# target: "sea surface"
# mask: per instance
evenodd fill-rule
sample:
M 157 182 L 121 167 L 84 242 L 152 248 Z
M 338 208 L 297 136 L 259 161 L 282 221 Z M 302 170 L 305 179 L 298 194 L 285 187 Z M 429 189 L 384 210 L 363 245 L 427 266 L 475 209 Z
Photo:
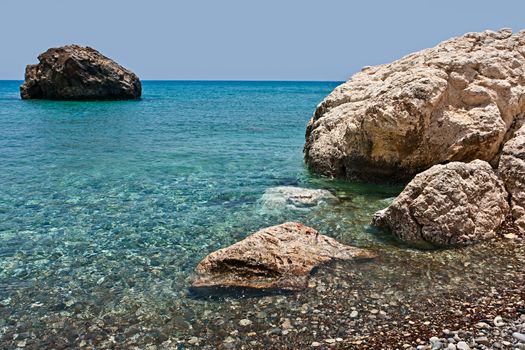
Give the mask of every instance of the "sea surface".
M 48 347 L 125 348 L 239 348 L 243 344 L 263 347 L 265 340 L 253 338 L 238 325 L 241 318 L 253 322 L 249 331 L 265 337 L 276 347 L 296 346 L 302 339 L 299 332 L 290 338 L 276 330 L 285 318 L 300 314 L 310 334 L 321 323 L 308 316 L 326 312 L 321 304 L 304 308 L 305 303 L 327 294 L 349 312 L 364 303 L 348 283 L 361 280 L 360 289 L 401 298 L 411 295 L 430 295 L 447 289 L 479 287 L 479 276 L 489 276 L 481 283 L 497 283 L 509 260 L 487 259 L 488 249 L 476 248 L 466 254 L 461 250 L 428 252 L 411 249 L 396 242 L 387 234 L 368 227 L 373 212 L 386 206 L 402 187 L 330 180 L 310 174 L 304 166 L 302 150 L 306 125 L 317 104 L 339 83 L 333 82 L 244 82 L 144 81 L 142 100 L 109 102 L 20 101 L 17 81 L 0 81 L 0 348 L 44 348 Z M 215 300 L 193 296 L 189 291 L 195 265 L 208 253 L 236 242 L 259 229 L 291 220 L 305 223 L 342 242 L 372 249 L 380 256 L 376 261 L 363 264 L 339 263 L 316 273 L 308 290 L 294 294 L 249 298 L 229 296 Z M 260 200 L 266 189 L 283 185 L 328 189 L 340 197 L 340 204 L 308 210 L 265 211 Z M 317 334 L 341 336 L 336 320 L 327 319 Z

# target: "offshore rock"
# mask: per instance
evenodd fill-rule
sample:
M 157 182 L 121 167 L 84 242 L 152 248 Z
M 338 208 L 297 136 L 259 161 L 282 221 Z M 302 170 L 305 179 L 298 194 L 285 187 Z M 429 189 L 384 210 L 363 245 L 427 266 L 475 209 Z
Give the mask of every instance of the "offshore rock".
M 509 141 L 505 143 L 500 159 L 498 171 L 510 196 L 511 210 L 513 219 L 515 226 L 521 234 L 525 234 L 525 127 L 521 127 Z
M 317 173 L 334 177 L 360 178 L 366 180 L 406 180 L 433 165 L 453 161 L 468 162 L 475 159 L 485 160 L 496 166 L 499 152 L 515 120 L 523 117 L 525 110 L 525 30 L 513 35 L 509 28 L 495 32 L 470 33 L 446 41 L 435 47 L 411 54 L 393 63 L 364 68 L 345 83 L 339 86 L 320 103 L 309 123 L 306 131 L 305 160 L 310 169 Z
M 312 189 L 290 186 L 279 186 L 267 189 L 260 200 L 261 210 L 262 213 L 274 213 L 279 214 L 286 210 L 299 211 L 305 211 L 325 204 L 338 202 L 338 198 L 331 193 L 330 191 L 322 189 Z
M 316 230 L 293 221 L 279 225 L 265 228 L 230 246 L 212 253 L 203 259 L 196 268 L 197 276 L 192 285 L 193 289 L 236 288 L 267 291 L 272 290 L 282 290 L 295 291 L 305 288 L 310 274 L 315 267 L 335 259 L 344 260 L 350 260 L 369 259 L 375 257 L 369 251 L 341 244 L 329 237 L 319 234 Z
M 75 45 L 70 45 L 58 48 L 52 48 L 38 56 L 39 64 L 26 66 L 25 81 L 20 89 L 22 99 L 82 100 L 111 100 L 138 99 L 141 95 L 141 83 L 138 77 L 132 72 L 124 68 L 92 48 Z
M 415 176 L 402 192 L 389 207 L 376 213 L 373 219 L 373 225 L 388 229 L 397 237 L 410 244 L 418 246 L 467 244 L 491 238 L 505 221 L 509 211 L 509 206 L 507 200 L 507 193 L 502 183 L 486 161 L 476 160 L 469 163 L 455 162 L 444 165 L 437 165 Z

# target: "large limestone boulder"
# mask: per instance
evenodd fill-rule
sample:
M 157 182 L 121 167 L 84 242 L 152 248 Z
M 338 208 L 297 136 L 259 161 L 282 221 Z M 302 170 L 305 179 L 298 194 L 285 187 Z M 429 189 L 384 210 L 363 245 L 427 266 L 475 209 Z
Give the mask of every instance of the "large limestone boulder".
M 467 244 L 493 237 L 500 226 L 504 223 L 509 212 L 509 206 L 507 200 L 507 193 L 502 183 L 486 161 L 476 160 L 469 163 L 455 162 L 444 165 L 437 165 L 417 175 L 394 201 L 389 207 L 375 214 L 373 224 L 387 229 L 400 239 L 414 245 L 440 245 Z
M 136 99 L 141 97 L 141 83 L 138 77 L 132 72 L 122 67 L 112 60 L 102 55 L 96 50 L 89 47 L 83 47 L 76 45 L 70 45 L 58 48 L 52 48 L 38 56 L 39 64 L 26 66 L 25 81 L 20 89 L 22 99 L 85 100 L 107 100 Z
M 337 177 L 355 177 L 367 180 L 374 179 L 404 180 L 436 164 L 452 161 L 470 161 L 476 159 L 497 163 L 498 153 L 514 120 L 525 112 L 525 31 L 512 35 L 510 28 L 495 32 L 469 33 L 461 37 L 449 39 L 435 47 L 411 54 L 393 63 L 364 68 L 347 82 L 337 87 L 317 108 L 307 127 L 305 150 L 305 161 L 312 170 L 320 174 Z
M 268 188 L 259 201 L 261 209 L 260 212 L 264 214 L 280 214 L 287 210 L 294 211 L 306 211 L 328 204 L 338 202 L 338 198 L 329 191 L 322 189 L 313 189 L 290 186 L 278 186 L 276 187 Z
M 510 196 L 512 216 L 516 227 L 522 234 L 525 233 L 525 127 L 521 127 L 514 137 L 505 144 L 501 156 L 498 169 L 501 177 Z
M 320 234 L 315 230 L 296 222 L 290 222 L 263 229 L 232 245 L 212 253 L 203 259 L 196 268 L 197 276 L 192 285 L 195 290 L 222 288 L 239 288 L 257 290 L 298 290 L 306 287 L 309 275 L 315 267 L 335 259 L 348 260 L 373 258 L 373 254 L 365 250 L 341 244 L 329 237 Z

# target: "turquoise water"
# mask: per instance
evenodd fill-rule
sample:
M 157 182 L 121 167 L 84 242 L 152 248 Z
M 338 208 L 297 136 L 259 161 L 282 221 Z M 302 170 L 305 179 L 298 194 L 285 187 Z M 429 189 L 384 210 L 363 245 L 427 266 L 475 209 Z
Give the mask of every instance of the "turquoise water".
M 194 267 L 207 253 L 230 244 L 263 227 L 291 220 L 301 221 L 343 242 L 386 252 L 383 263 L 390 268 L 406 268 L 400 261 L 416 266 L 429 259 L 428 255 L 394 244 L 386 235 L 375 232 L 368 227 L 372 213 L 384 206 L 401 188 L 332 181 L 310 175 L 303 165 L 302 152 L 306 124 L 315 107 L 338 83 L 330 82 L 143 82 L 143 100 L 111 102 L 73 102 L 23 101 L 18 98 L 18 82 L 0 82 L 0 343 L 14 346 L 28 338 L 27 346 L 98 346 L 104 348 L 118 342 L 140 347 L 170 341 L 182 343 L 194 335 L 211 346 L 229 333 L 241 316 L 233 316 L 226 322 L 213 324 L 212 320 L 252 308 L 252 302 L 239 300 L 211 301 L 193 299 L 188 293 Z M 263 212 L 259 200 L 267 188 L 285 185 L 330 189 L 342 199 L 339 204 L 309 211 Z M 269 318 L 278 317 L 287 309 L 268 310 Z M 214 330 L 210 336 L 202 330 L 211 325 Z M 455 271 L 452 263 L 448 262 L 447 271 Z M 463 257 L 457 259 L 458 269 L 463 263 Z

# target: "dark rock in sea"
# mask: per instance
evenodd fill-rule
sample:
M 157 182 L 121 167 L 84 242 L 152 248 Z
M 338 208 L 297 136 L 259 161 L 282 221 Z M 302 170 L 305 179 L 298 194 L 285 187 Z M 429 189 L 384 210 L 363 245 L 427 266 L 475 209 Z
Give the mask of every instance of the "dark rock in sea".
M 315 267 L 335 259 L 348 260 L 370 259 L 375 256 L 369 251 L 341 244 L 329 237 L 319 234 L 316 230 L 295 222 L 290 222 L 263 229 L 232 245 L 212 253 L 203 259 L 196 268 L 197 276 L 192 285 L 194 290 L 200 290 L 230 288 L 236 288 L 266 291 L 278 290 L 293 291 L 305 288 L 310 274 Z
M 476 160 L 469 163 L 454 162 L 443 165 L 437 165 L 417 175 L 406 187 L 388 208 L 382 210 L 375 214 L 373 221 L 374 225 L 388 229 L 401 240 L 418 246 L 433 245 L 442 245 L 467 244 L 493 237 L 509 215 L 508 195 L 502 182 L 496 175 L 490 165 L 486 161 Z
M 20 88 L 22 99 L 80 100 L 114 100 L 137 99 L 141 97 L 141 83 L 138 77 L 132 72 L 124 68 L 92 48 L 75 45 L 69 45 L 59 48 L 52 48 L 38 56 L 39 63 L 34 65 L 27 65 L 25 75 L 25 82 Z

